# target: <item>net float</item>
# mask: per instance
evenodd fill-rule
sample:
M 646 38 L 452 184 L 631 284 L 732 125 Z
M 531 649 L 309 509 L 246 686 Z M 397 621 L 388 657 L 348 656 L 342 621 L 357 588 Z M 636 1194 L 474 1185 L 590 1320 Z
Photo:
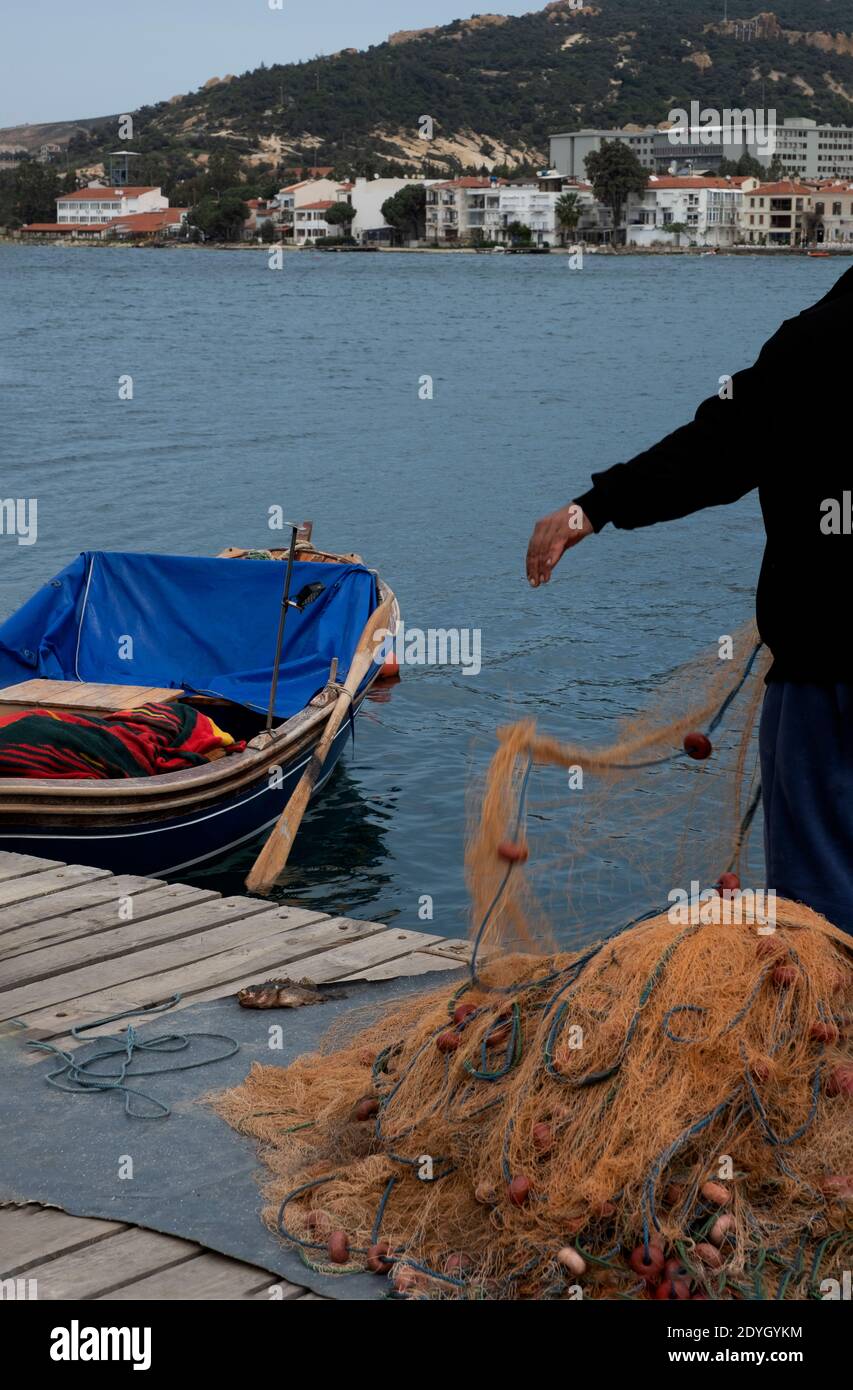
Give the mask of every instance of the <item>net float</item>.
M 439 1051 L 443 1053 L 450 1053 L 456 1051 L 460 1045 L 462 1040 L 460 1034 L 450 1030 L 440 1033 L 436 1040 L 436 1046 Z
M 507 1023 L 493 1030 L 488 1036 L 486 1040 L 487 1046 L 492 1047 L 498 1046 L 506 1042 L 509 1037 L 511 1029 L 511 1025 Z
M 718 1249 L 712 1244 L 702 1242 L 695 1246 L 693 1252 L 694 1256 L 704 1265 L 712 1269 L 719 1269 L 722 1265 L 723 1259 Z
M 523 1175 L 518 1175 L 512 1178 L 508 1186 L 508 1196 L 511 1203 L 518 1207 L 525 1205 L 529 1198 L 531 1188 L 531 1184 L 528 1178 Z
M 838 1039 L 840 1035 L 838 1027 L 834 1023 L 822 1021 L 819 1021 L 812 1024 L 809 1034 L 810 1039 L 824 1043 L 835 1043 Z
M 716 1206 L 725 1206 L 731 1201 L 731 1193 L 729 1189 L 720 1183 L 708 1181 L 700 1189 L 702 1197 L 708 1202 Z
M 593 1215 L 597 1218 L 609 1218 L 616 1214 L 617 1209 L 615 1204 L 609 1201 L 605 1201 L 593 1205 L 592 1210 Z
M 382 680 L 399 679 L 400 675 L 400 662 L 395 658 L 391 657 L 383 662 L 380 668 L 378 679 Z
M 472 1257 L 464 1252 L 454 1252 L 448 1256 L 444 1263 L 444 1272 L 457 1278 L 470 1272 L 474 1266 L 474 1261 Z
M 422 1287 L 422 1282 L 417 1273 L 408 1267 L 397 1265 L 392 1275 L 392 1279 L 395 1291 L 399 1294 L 405 1295 L 414 1292 Z
M 551 1126 L 544 1122 L 535 1123 L 532 1129 L 532 1138 L 534 1146 L 539 1153 L 544 1155 L 551 1149 L 553 1141 L 553 1132 Z
M 558 1262 L 571 1273 L 579 1277 L 585 1273 L 587 1268 L 586 1262 L 576 1249 L 571 1246 L 565 1246 L 558 1251 L 556 1257 Z
M 756 955 L 762 959 L 769 959 L 784 954 L 786 948 L 783 942 L 772 936 L 760 937 L 756 946 Z
M 647 1253 L 644 1245 L 639 1245 L 631 1253 L 629 1260 L 630 1267 L 648 1283 L 657 1283 L 665 1265 L 665 1257 L 663 1252 L 658 1246 L 650 1245 Z
M 720 1246 L 726 1238 L 735 1228 L 735 1221 L 733 1216 L 726 1214 L 718 1217 L 712 1226 L 709 1232 L 709 1239 L 712 1244 L 716 1246 Z
M 690 1288 L 688 1280 L 680 1280 L 664 1279 L 657 1288 L 654 1295 L 656 1300 L 677 1300 L 682 1301 L 690 1298 Z
M 471 1003 L 461 1003 L 456 1006 L 453 1015 L 453 1023 L 459 1025 L 478 1011 L 478 1005 Z
M 844 1201 L 853 1200 L 853 1174 L 846 1175 L 831 1175 L 823 1179 L 820 1183 L 820 1189 L 826 1196 Z
M 770 1065 L 765 1061 L 758 1061 L 751 1064 L 750 1068 L 753 1078 L 760 1084 L 766 1083 L 770 1075 Z
M 696 760 L 705 760 L 711 755 L 713 748 L 711 741 L 706 735 L 700 732 L 695 731 L 687 734 L 683 742 L 684 751 L 692 758 Z
M 313 1234 L 319 1233 L 324 1234 L 329 1231 L 330 1221 L 327 1213 L 320 1210 L 312 1210 L 307 1214 L 306 1224 L 309 1232 Z
M 687 1189 L 685 1184 L 681 1183 L 670 1183 L 665 1190 L 665 1201 L 670 1206 L 678 1205 L 683 1199 Z
M 829 1096 L 853 1096 L 853 1065 L 842 1065 L 834 1068 L 828 1077 L 826 1089 Z
M 367 1253 L 367 1267 L 371 1272 L 385 1275 L 393 1266 L 393 1261 L 387 1258 L 389 1250 L 388 1242 L 380 1242 L 369 1247 Z
M 773 972 L 773 980 L 780 988 L 788 988 L 795 984 L 798 977 L 798 973 L 795 967 L 791 965 L 777 965 Z
M 715 886 L 718 893 L 723 897 L 731 895 L 740 890 L 741 884 L 739 876 L 732 872 L 726 872 L 721 874 Z
M 692 1277 L 692 1272 L 683 1262 L 679 1257 L 671 1257 L 666 1262 L 664 1269 L 665 1278 L 674 1282 L 685 1281 L 689 1282 Z
M 357 1104 L 353 1112 L 355 1120 L 360 1121 L 367 1121 L 378 1113 L 379 1109 L 379 1101 L 374 1097 L 363 1097 Z
M 691 1295 L 691 1301 L 710 1301 L 708 1295 L 702 1292 L 698 1292 Z
M 479 1183 L 475 1189 L 475 1200 L 479 1203 L 483 1205 L 493 1206 L 497 1204 L 498 1198 L 497 1188 L 490 1182 L 484 1181 Z
M 526 861 L 529 856 L 529 851 L 527 845 L 517 842 L 509 840 L 502 840 L 497 847 L 497 853 L 500 858 L 510 863 L 517 863 Z
M 332 1263 L 344 1265 L 349 1261 L 350 1250 L 348 1237 L 345 1231 L 339 1229 L 332 1232 L 327 1243 L 328 1256 Z

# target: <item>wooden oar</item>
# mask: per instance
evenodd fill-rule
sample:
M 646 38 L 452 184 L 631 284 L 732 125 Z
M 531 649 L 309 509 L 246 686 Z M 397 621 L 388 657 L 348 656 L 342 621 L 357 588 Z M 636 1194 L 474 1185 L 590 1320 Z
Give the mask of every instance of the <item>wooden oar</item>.
M 380 629 L 387 628 L 391 615 L 393 600 L 390 596 L 372 614 L 361 635 L 345 681 L 327 721 L 324 732 L 315 749 L 301 779 L 256 860 L 244 883 L 250 891 L 260 894 L 268 894 L 282 873 L 312 793 L 317 782 L 333 739 L 350 709 L 355 696 L 374 659 L 375 637 Z

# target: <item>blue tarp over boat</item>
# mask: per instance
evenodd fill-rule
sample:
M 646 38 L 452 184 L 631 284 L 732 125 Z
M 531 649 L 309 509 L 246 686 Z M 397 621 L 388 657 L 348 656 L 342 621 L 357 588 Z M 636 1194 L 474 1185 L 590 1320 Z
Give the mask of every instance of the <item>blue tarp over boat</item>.
M 4 686 L 38 677 L 101 683 L 162 686 L 215 695 L 262 712 L 267 709 L 285 570 L 283 562 L 184 557 L 150 554 L 94 552 L 84 553 L 51 580 L 0 627 L 0 686 Z M 307 584 L 320 582 L 324 591 L 303 611 L 289 609 L 275 712 L 282 719 L 299 711 L 327 681 L 332 657 L 338 657 L 338 679 L 344 679 L 364 625 L 376 605 L 376 577 L 362 565 L 301 561 L 294 566 L 291 597 Z

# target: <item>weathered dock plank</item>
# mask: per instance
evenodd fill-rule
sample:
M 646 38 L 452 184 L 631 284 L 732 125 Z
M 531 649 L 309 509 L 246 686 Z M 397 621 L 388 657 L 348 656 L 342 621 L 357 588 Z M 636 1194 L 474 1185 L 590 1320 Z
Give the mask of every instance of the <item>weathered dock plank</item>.
M 32 1266 L 58 1254 L 69 1253 L 128 1228 L 121 1223 L 70 1216 L 61 1210 L 28 1204 L 23 1206 L 7 1206 L 0 1209 L 0 1279 L 25 1275 Z
M 10 878 L 0 882 L 0 909 L 27 899 L 52 895 L 73 885 L 109 877 L 108 871 L 85 866 L 63 865 L 53 868 L 15 878 Z
M 18 1284 L 17 1296 L 53 1300 L 72 1298 L 109 1301 L 222 1300 L 257 1298 L 293 1301 L 305 1296 L 307 1290 L 260 1269 L 217 1253 L 205 1251 L 194 1242 L 105 1220 L 71 1216 L 59 1209 L 29 1205 L 0 1207 L 0 1280 L 15 1280 Z M 112 1237 L 129 1234 L 133 1239 L 113 1243 Z M 80 1278 L 80 1269 L 85 1269 L 85 1281 Z
M 9 879 L 20 878 L 26 875 L 62 866 L 60 862 L 6 851 L 0 851 L 0 882 Z
M 249 896 L 224 898 L 209 890 L 0 852 L 0 1030 L 17 1032 L 22 1040 L 50 1038 L 69 1046 L 71 1027 L 180 996 L 168 1015 L 192 1004 L 235 994 L 242 987 L 281 974 L 321 983 L 395 978 L 457 967 L 471 957 L 469 943 L 371 922 L 331 916 L 308 908 L 280 906 Z M 36 1278 L 39 1298 L 115 1301 L 176 1299 L 326 1301 L 298 1286 L 184 1240 L 114 1222 L 71 1217 L 61 1211 L 31 1206 L 0 1208 L 0 1278 Z M 119 898 L 132 904 L 131 920 L 119 920 Z M 92 1029 L 90 1036 L 116 1031 L 117 1024 Z
M 201 1253 L 201 1247 L 177 1238 L 138 1228 L 128 1228 L 78 1248 L 30 1265 L 25 1278 L 37 1280 L 38 1300 L 87 1300 L 121 1288 L 141 1277 L 165 1271 L 184 1263 Z
M 272 1287 L 280 1300 L 296 1300 L 305 1294 L 304 1288 L 274 1278 L 269 1272 L 212 1252 L 205 1252 L 167 1270 L 150 1275 L 112 1292 L 100 1294 L 98 1298 L 104 1301 L 155 1301 L 174 1300 L 187 1301 L 244 1299 L 255 1295 L 269 1300 Z
M 130 898 L 134 924 L 221 896 L 214 891 L 183 884 L 168 884 L 127 875 L 96 881 L 55 895 L 48 899 L 19 904 L 0 913 L 0 957 L 6 959 L 74 939 L 79 936 L 91 937 L 115 927 L 119 919 L 119 907 Z
M 97 989 L 100 967 L 95 966 L 16 990 L 0 992 L 0 1017 L 15 1017 L 41 1037 L 67 1033 L 74 1025 L 181 994 L 179 1008 L 200 1001 L 201 991 L 213 990 L 206 996 L 216 998 L 235 993 L 240 978 L 252 983 L 297 962 L 339 942 L 344 931 L 350 940 L 385 930 L 372 923 L 344 923 L 339 919 L 326 918 L 293 931 L 282 930 L 281 916 L 287 909 L 280 909 L 268 916 L 279 921 L 277 926 L 257 918 L 250 923 L 242 922 L 239 934 L 217 928 L 136 955 L 136 961 L 145 956 L 143 967 L 135 966 L 130 979 L 121 980 L 121 969 L 110 971 L 119 977 L 111 988 Z M 38 993 L 42 983 L 64 997 L 51 1003 Z M 83 995 L 76 993 L 82 976 L 87 990 Z M 13 1014 L 7 1012 L 9 998 L 15 998 Z M 242 944 L 224 947 L 236 935 Z M 104 973 L 117 962 L 105 962 Z

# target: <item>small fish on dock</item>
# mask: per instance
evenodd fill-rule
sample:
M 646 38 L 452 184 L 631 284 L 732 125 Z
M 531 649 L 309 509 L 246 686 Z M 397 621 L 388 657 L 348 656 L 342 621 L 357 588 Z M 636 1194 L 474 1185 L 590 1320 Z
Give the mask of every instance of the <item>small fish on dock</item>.
M 308 979 L 296 982 L 286 977 L 244 987 L 235 996 L 243 1008 L 263 1009 L 280 1008 L 294 1008 L 327 1002 L 328 996 L 322 992 Z

